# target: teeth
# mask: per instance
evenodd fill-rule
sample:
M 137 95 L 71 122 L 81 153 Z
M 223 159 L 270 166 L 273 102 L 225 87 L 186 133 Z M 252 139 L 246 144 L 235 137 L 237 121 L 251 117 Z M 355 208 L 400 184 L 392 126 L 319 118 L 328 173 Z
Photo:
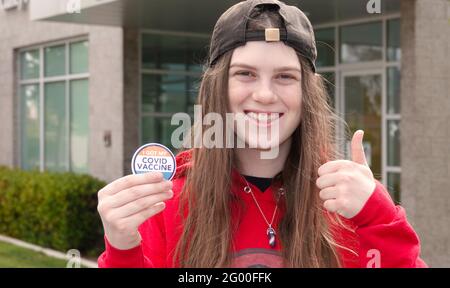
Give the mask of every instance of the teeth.
M 271 114 L 266 113 L 262 113 L 248 112 L 247 114 L 249 117 L 258 121 L 272 121 L 279 118 L 279 113 L 269 113 Z
M 271 113 L 269 118 L 270 120 L 274 120 L 279 118 L 279 114 L 277 113 Z

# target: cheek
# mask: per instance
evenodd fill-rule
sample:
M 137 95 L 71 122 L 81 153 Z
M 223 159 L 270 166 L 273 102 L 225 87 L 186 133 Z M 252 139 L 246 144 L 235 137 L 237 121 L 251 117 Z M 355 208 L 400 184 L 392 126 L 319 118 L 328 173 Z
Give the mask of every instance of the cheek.
M 239 105 L 246 99 L 249 94 L 249 91 L 242 85 L 236 85 L 236 83 L 230 82 L 228 86 L 228 94 L 231 112 L 235 112 L 239 111 Z
M 297 88 L 295 89 L 287 89 L 284 91 L 280 91 L 281 98 L 284 104 L 288 109 L 290 112 L 295 113 L 300 113 L 302 104 L 302 94 L 301 89 Z

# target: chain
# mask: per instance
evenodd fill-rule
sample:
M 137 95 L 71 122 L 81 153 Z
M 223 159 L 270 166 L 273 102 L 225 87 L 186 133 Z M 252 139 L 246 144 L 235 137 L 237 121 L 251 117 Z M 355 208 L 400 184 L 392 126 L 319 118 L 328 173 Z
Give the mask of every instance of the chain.
M 243 178 L 247 185 L 248 186 L 244 187 L 244 192 L 249 193 L 251 194 L 253 199 L 266 223 L 269 227 L 270 228 L 271 228 L 276 214 L 278 208 L 278 204 L 280 197 L 280 196 L 284 194 L 284 192 L 281 192 L 278 196 L 275 209 L 273 213 L 272 218 L 270 224 L 269 222 L 265 216 L 253 193 L 252 189 L 251 189 L 249 184 L 245 178 L 244 176 Z M 281 190 L 283 188 L 280 188 L 280 192 Z

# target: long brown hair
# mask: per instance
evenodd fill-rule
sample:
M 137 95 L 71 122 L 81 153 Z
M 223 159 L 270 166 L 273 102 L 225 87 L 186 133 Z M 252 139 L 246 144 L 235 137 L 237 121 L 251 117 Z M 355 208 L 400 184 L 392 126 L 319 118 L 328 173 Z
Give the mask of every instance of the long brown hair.
M 328 102 L 328 94 L 321 76 L 314 73 L 306 60 L 298 54 L 301 67 L 302 101 L 302 116 L 300 125 L 293 134 L 290 152 L 281 174 L 286 196 L 283 203 L 285 212 L 279 225 L 279 233 L 285 267 L 339 267 L 341 264 L 329 225 L 328 218 L 322 207 L 318 189 L 315 184 L 317 177 L 317 170 L 324 162 L 342 157 L 335 146 L 335 127 L 339 118 L 334 113 Z M 231 263 L 232 243 L 232 236 L 236 227 L 232 225 L 231 205 L 240 199 L 230 193 L 232 170 L 235 165 L 233 149 L 221 148 L 210 149 L 202 147 L 192 149 L 192 168 L 187 171 L 185 184 L 180 197 L 180 214 L 184 216 L 187 208 L 188 214 L 184 220 L 182 234 L 175 251 L 174 262 L 178 261 L 180 267 L 226 267 Z M 225 119 L 229 105 L 228 98 L 222 95 L 228 95 L 228 72 L 233 50 L 220 57 L 214 66 L 206 68 L 202 76 L 199 92 L 198 102 L 201 106 L 203 115 L 212 112 L 218 113 Z M 283 23 L 279 15 L 270 9 L 261 8 L 252 15 L 248 25 L 249 30 L 263 29 L 270 27 L 281 27 Z

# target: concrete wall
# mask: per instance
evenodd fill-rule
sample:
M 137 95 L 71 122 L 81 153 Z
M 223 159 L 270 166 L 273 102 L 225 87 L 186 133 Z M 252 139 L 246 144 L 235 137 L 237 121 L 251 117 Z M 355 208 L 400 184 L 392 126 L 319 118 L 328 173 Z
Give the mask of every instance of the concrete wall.
M 107 181 L 123 176 L 124 118 L 123 49 L 123 33 L 121 28 L 109 28 L 91 26 L 90 37 L 90 85 L 89 89 L 90 103 L 90 126 L 89 165 L 91 174 Z M 111 132 L 111 147 L 105 147 L 104 142 L 104 136 L 106 132 Z
M 18 144 L 17 101 L 15 56 L 15 50 L 23 47 L 80 36 L 87 35 L 89 39 L 89 74 L 89 108 L 90 114 L 89 163 L 90 173 L 98 178 L 109 181 L 123 175 L 123 154 L 124 138 L 123 115 L 124 111 L 123 98 L 124 91 L 123 78 L 123 28 L 95 26 L 74 25 L 62 23 L 46 22 L 30 22 L 27 9 L 23 10 L 0 11 L 0 165 L 17 166 L 19 149 Z M 112 147 L 104 147 L 103 136 L 106 131 L 112 131 Z
M 406 210 L 410 221 L 422 240 L 422 256 L 428 264 L 434 267 L 450 267 L 450 91 L 450 63 L 449 59 L 450 51 L 450 2 L 446 0 L 402 0 L 401 5 L 401 31 L 402 61 L 401 104 L 402 108 L 401 133 L 402 150 L 401 154 L 402 164 L 402 204 Z

